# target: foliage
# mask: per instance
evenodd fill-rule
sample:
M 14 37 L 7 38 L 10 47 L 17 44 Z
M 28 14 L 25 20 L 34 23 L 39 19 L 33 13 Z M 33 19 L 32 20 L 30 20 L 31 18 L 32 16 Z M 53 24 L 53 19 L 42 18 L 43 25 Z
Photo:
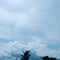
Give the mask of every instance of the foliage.
M 22 56 L 21 60 L 29 60 L 29 59 L 31 55 L 30 56 L 30 51 L 26 51 L 22 54 L 24 55 L 20 55 Z
M 42 57 L 43 60 L 58 60 L 55 58 L 51 57 L 51 58 L 47 56 Z

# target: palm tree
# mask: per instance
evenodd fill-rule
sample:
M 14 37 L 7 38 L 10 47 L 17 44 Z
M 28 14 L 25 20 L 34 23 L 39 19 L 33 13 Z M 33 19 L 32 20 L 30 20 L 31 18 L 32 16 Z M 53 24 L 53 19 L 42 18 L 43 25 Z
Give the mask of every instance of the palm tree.
M 22 54 L 24 55 L 20 55 L 22 56 L 21 60 L 29 60 L 29 59 L 31 55 L 30 56 L 30 51 L 26 51 Z

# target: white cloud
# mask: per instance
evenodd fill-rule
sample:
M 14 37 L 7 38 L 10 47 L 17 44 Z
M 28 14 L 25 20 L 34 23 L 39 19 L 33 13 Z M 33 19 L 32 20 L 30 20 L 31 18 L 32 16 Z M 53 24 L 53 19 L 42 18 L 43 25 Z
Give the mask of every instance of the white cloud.
M 26 4 L 30 6 L 32 2 L 32 4 L 34 5 L 28 8 L 29 10 L 25 12 L 21 12 L 17 13 L 10 12 L 6 10 L 5 10 L 3 6 L 0 6 L 0 10 L 1 16 L 0 14 L 1 19 L 0 17 L 0 23 L 2 26 L 3 28 L 4 26 L 8 27 L 6 26 L 10 27 L 5 30 L 9 30 L 10 28 L 11 32 L 11 34 L 12 32 L 14 36 L 16 34 L 14 33 L 22 29 L 23 29 L 27 31 L 34 33 L 33 34 L 38 31 L 40 33 L 41 31 L 43 35 L 44 32 L 45 35 L 46 36 L 42 38 L 49 40 L 47 39 L 54 39 L 52 40 L 56 39 L 57 40 L 58 38 L 58 43 L 60 38 L 59 37 L 60 34 L 59 33 L 60 27 L 59 29 L 60 24 L 58 22 L 59 22 L 58 19 L 56 23 L 55 17 L 56 18 L 57 18 L 56 15 L 52 14 L 55 13 L 52 11 L 54 13 L 50 13 L 51 11 L 50 12 L 49 7 L 51 9 L 53 8 L 49 5 L 51 4 L 48 4 L 49 2 L 47 1 L 42 1 L 44 2 L 40 1 L 33 1 L 35 0 L 31 1 L 30 0 L 28 1 L 26 0 L 25 2 L 21 1 L 22 5 L 21 4 L 21 8 L 23 4 L 24 6 L 24 3 L 28 3 Z M 6 0 L 5 2 L 10 3 L 11 6 L 11 3 L 15 4 L 13 3 L 18 3 L 19 0 L 17 1 L 18 0 L 13 1 L 15 0 L 12 1 L 12 0 L 10 2 Z M 45 5 L 41 4 L 43 6 L 41 6 L 37 3 L 41 3 L 39 2 L 45 3 L 43 4 Z M 45 8 L 46 8 L 48 8 L 45 10 L 49 10 L 44 12 Z M 46 2 L 48 5 L 47 7 L 46 6 Z M 54 4 L 51 5 L 54 6 Z M 42 8 L 43 11 L 41 11 Z M 44 7 L 44 11 L 43 9 Z M 3 1 L 2 2 L 3 4 Z
M 38 41 L 40 40 L 34 41 L 34 40 L 30 42 L 26 45 L 21 43 L 17 41 L 7 43 L 3 44 L 0 44 L 0 49 L 2 49 L 1 52 L 0 56 L 8 56 L 6 55 L 10 56 L 9 55 L 8 53 L 12 53 L 12 52 L 16 53 L 20 53 L 21 55 L 22 51 L 26 50 L 30 50 L 35 51 L 38 55 L 43 56 L 47 55 L 51 57 L 52 55 L 52 57 L 56 57 L 60 58 L 59 55 L 60 55 L 59 51 L 60 53 L 60 49 L 56 50 L 51 49 L 47 48 L 48 47 L 44 44 L 42 44 Z M 8 47 L 7 48 L 7 46 L 8 46 Z M 57 56 L 57 54 L 58 54 L 58 55 Z
M 47 1 L 41 0 L 43 1 L 39 0 L 35 1 L 36 0 L 21 0 L 23 1 L 19 0 L 8 0 L 10 1 L 6 0 L 2 0 L 0 6 L 0 38 L 2 38 L 10 40 L 11 38 L 12 42 L 15 38 L 16 41 L 15 42 L 8 43 L 1 47 L 2 48 L 3 46 L 2 54 L 6 54 L 3 52 L 6 51 L 6 50 L 3 50 L 7 48 L 6 46 L 8 46 L 11 48 L 9 49 L 10 48 L 6 49 L 9 51 L 11 51 L 11 49 L 15 48 L 16 50 L 15 46 L 19 47 L 17 48 L 21 47 L 25 47 L 26 49 L 27 49 L 28 46 L 30 49 L 36 49 L 34 50 L 39 51 L 37 52 L 42 54 L 40 55 L 44 54 L 42 55 L 48 54 L 46 55 L 50 55 L 54 56 L 52 55 L 58 56 L 60 54 L 59 52 L 60 50 L 58 49 L 56 53 L 56 50 L 54 50 L 47 48 L 47 43 L 50 44 L 48 43 L 58 44 L 60 41 L 60 20 L 59 20 L 60 18 L 58 14 L 59 14 L 59 12 L 60 8 L 59 10 L 56 10 L 57 6 L 57 3 L 53 0 L 49 1 L 45 0 Z M 29 41 L 27 46 L 27 47 L 24 46 L 26 46 L 26 45 L 19 43 L 21 41 L 23 40 L 25 43 L 27 40 L 32 40 L 30 41 Z M 40 43 L 42 42 L 46 43 L 44 44 Z M 30 37 L 30 36 L 34 36 L 35 37 Z M 19 44 L 19 46 L 16 45 Z M 44 50 L 45 48 L 46 52 Z M 16 42 L 17 41 L 20 41 L 18 42 Z M 36 37 L 37 36 L 39 37 Z M 25 41 L 24 40 L 25 38 Z
M 0 39 L 10 39 L 11 38 L 11 34 L 10 30 L 5 27 L 0 26 Z

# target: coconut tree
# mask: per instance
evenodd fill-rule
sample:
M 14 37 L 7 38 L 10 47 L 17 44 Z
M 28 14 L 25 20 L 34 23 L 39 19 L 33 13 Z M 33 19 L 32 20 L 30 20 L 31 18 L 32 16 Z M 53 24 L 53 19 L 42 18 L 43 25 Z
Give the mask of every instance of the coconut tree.
M 21 59 L 22 60 L 29 60 L 29 59 L 31 55 L 30 56 L 30 51 L 26 51 L 22 53 L 24 54 L 20 56 L 22 56 Z

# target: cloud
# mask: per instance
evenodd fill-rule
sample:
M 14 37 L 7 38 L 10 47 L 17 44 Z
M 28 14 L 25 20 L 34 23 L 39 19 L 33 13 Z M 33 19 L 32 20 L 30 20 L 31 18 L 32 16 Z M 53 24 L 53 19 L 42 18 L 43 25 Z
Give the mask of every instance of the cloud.
M 10 56 L 9 52 L 10 53 L 13 53 L 13 51 L 15 55 L 15 53 L 18 54 L 16 53 L 20 54 L 18 53 L 22 54 L 22 51 L 28 50 L 35 51 L 39 56 L 43 56 L 47 55 L 51 57 L 52 55 L 52 57 L 56 57 L 60 58 L 59 55 L 60 55 L 59 51 L 60 53 L 60 49 L 56 50 L 55 50 L 48 48 L 47 49 L 47 45 L 40 43 L 39 40 L 35 41 L 34 40 L 30 42 L 26 45 L 21 43 L 17 41 L 11 42 L 4 44 L 0 44 L 0 49 L 2 49 L 1 52 L 0 57 L 5 56 Z M 7 48 L 7 46 L 8 46 L 8 47 Z M 58 54 L 58 55 L 57 56 L 57 54 Z
M 8 40 L 8 42 L 7 45 L 5 42 L 4 45 L 1 47 L 2 49 L 2 54 L 6 54 L 5 53 L 4 51 L 7 51 L 3 49 L 6 49 L 7 47 L 5 46 L 9 46 L 10 48 L 11 49 L 7 49 L 8 51 L 12 51 L 10 50 L 14 48 L 16 49 L 14 46 L 18 44 L 19 44 L 19 46 L 20 46 L 27 49 L 29 47 L 30 49 L 34 49 L 39 52 L 44 55 L 47 54 L 45 55 L 49 55 L 54 56 L 52 55 L 57 56 L 60 54 L 60 53 L 57 52 L 59 52 L 60 38 L 60 20 L 58 19 L 60 19 L 59 15 L 60 17 L 59 10 L 60 12 L 59 5 L 59 1 L 51 0 L 50 1 L 44 0 L 36 0 L 38 1 L 34 0 L 27 0 L 29 1 L 25 0 L 26 1 L 22 0 L 23 1 L 19 0 L 8 0 L 10 1 L 6 0 L 2 0 L 1 2 L 0 0 L 0 41 L 2 37 L 3 40 L 4 38 L 3 42 Z M 25 44 L 27 43 L 28 43 L 27 47 L 24 47 L 27 45 L 23 45 Z M 24 44 L 21 43 L 18 42 L 22 42 L 25 43 Z M 9 41 L 13 41 L 14 42 L 10 42 L 9 44 Z M 47 52 L 44 52 L 44 48 L 46 51 Z M 20 48 L 18 46 L 16 47 Z M 3 46 L 5 48 L 2 48 Z M 50 54 L 49 52 L 50 50 Z

